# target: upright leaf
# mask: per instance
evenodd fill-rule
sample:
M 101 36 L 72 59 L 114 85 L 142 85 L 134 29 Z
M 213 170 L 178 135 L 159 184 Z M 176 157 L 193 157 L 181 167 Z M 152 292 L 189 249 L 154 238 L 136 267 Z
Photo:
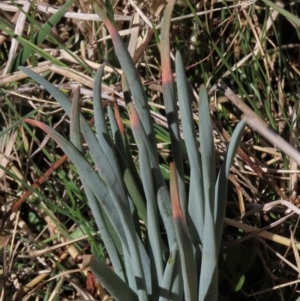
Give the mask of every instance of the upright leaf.
M 144 143 L 149 157 L 149 161 L 151 165 L 153 176 L 154 184 L 157 196 L 157 200 L 161 216 L 163 220 L 167 234 L 169 248 L 174 244 L 176 240 L 174 231 L 174 227 L 172 219 L 172 213 L 169 193 L 159 167 L 158 161 L 156 155 L 152 152 L 153 147 L 150 143 L 150 140 L 148 139 L 138 114 L 134 105 L 131 99 L 130 94 L 128 90 L 126 80 L 123 80 L 122 82 L 124 97 L 127 107 L 130 119 L 131 127 L 136 142 L 140 151 Z
M 188 229 L 183 212 L 181 209 L 180 204 L 177 181 L 177 176 L 175 164 L 171 162 L 170 167 L 170 189 L 172 204 L 173 219 L 180 257 L 182 274 L 184 286 L 184 293 L 186 301 L 192 301 L 197 299 L 197 274 L 193 248 Z
M 170 22 L 175 0 L 170 0 L 167 5 L 163 16 L 161 34 L 161 55 L 162 77 L 162 82 L 164 101 L 170 136 L 171 140 L 172 150 L 176 167 L 177 173 L 181 207 L 185 216 L 187 216 L 187 203 L 184 173 L 182 155 L 181 141 L 181 137 L 179 129 L 179 125 L 177 104 L 175 92 L 174 81 L 171 64 L 170 53 Z
M 200 86 L 199 99 L 199 123 L 200 143 L 202 159 L 203 179 L 204 194 L 205 198 L 204 217 L 203 247 L 200 280 L 198 301 L 213 301 L 218 299 L 218 272 L 217 267 L 218 257 L 218 253 L 216 241 L 214 217 L 214 200 L 215 178 L 215 154 L 213 137 L 207 93 L 204 85 Z
M 103 8 L 96 5 L 94 7 L 95 11 L 100 17 L 109 32 L 111 36 L 114 47 L 116 53 L 123 71 L 125 75 L 137 108 L 137 110 L 145 131 L 150 140 L 152 146 L 156 145 L 156 140 L 155 138 L 152 120 L 150 114 L 149 106 L 147 102 L 142 83 L 137 70 L 131 57 L 123 41 L 113 23 L 109 19 L 106 14 Z
M 221 239 L 225 214 L 226 204 L 227 199 L 228 181 L 229 174 L 231 165 L 241 140 L 245 126 L 245 122 L 243 119 L 236 127 L 234 131 L 227 151 L 218 176 L 215 188 L 215 200 L 214 217 L 216 233 L 216 238 L 218 252 L 220 248 Z
M 178 96 L 183 132 L 189 160 L 191 172 L 190 176 L 189 205 L 188 203 L 189 217 L 189 228 L 191 232 L 191 237 L 195 246 L 196 246 L 202 243 L 203 236 L 204 216 L 204 193 L 202 171 L 202 165 L 199 153 L 199 144 L 196 138 L 195 125 L 194 120 L 192 115 L 192 111 L 188 88 L 186 81 L 186 76 L 181 56 L 178 51 L 176 54 L 176 63 L 177 85 Z

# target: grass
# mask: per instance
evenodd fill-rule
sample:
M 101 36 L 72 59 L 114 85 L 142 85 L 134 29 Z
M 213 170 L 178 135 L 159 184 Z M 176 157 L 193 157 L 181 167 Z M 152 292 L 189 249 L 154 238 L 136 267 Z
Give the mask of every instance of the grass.
M 21 7 L 10 1 L 3 4 L 0 22 L 0 64 L 2 72 L 0 79 L 1 113 L 2 130 L 1 135 L 1 167 L 3 219 L 12 211 L 12 217 L 1 227 L 2 281 L 5 285 L 0 300 L 28 299 L 57 300 L 94 296 L 96 300 L 103 299 L 106 294 L 96 283 L 92 274 L 78 270 L 81 255 L 93 252 L 108 260 L 99 236 L 75 169 L 52 140 L 46 140 L 42 132 L 25 124 L 22 120 L 30 117 L 57 128 L 62 135 L 69 137 L 69 121 L 51 96 L 17 69 L 19 65 L 32 67 L 70 97 L 74 94 L 74 86 L 81 84 L 81 110 L 93 126 L 93 112 L 91 100 L 94 72 L 104 60 L 107 64 L 105 84 L 102 88 L 103 98 L 111 104 L 117 101 L 121 118 L 129 141 L 133 141 L 123 97 L 120 91 L 121 72 L 107 32 L 99 21 L 95 20 L 89 5 L 72 4 L 66 19 L 61 17 L 64 3 L 68 7 L 71 2 L 57 3 L 58 15 L 51 13 L 51 27 L 47 21 L 50 16 L 42 11 L 43 3 L 22 8 L 27 14 L 22 23 Z M 214 126 L 217 167 L 221 163 L 232 132 L 243 113 L 258 116 L 294 147 L 298 148 L 299 68 L 299 30 L 297 25 L 300 6 L 295 2 L 283 8 L 294 15 L 294 19 L 284 11 L 280 13 L 272 9 L 273 4 L 267 1 L 245 4 L 244 8 L 231 2 L 217 1 L 197 6 L 187 0 L 175 7 L 170 31 L 172 56 L 178 50 L 182 53 L 192 94 L 197 94 L 203 82 L 210 91 L 211 116 Z M 223 300 L 296 300 L 299 294 L 298 279 L 300 263 L 296 241 L 299 234 L 298 218 L 299 214 L 298 168 L 295 162 L 255 132 L 248 129 L 231 172 L 226 216 L 220 260 L 220 290 Z M 161 92 L 161 66 L 159 48 L 161 13 L 156 14 L 147 6 L 141 7 L 143 13 L 137 13 L 141 25 L 138 32 L 129 20 L 136 10 L 128 0 L 114 7 L 116 23 L 126 43 L 131 45 L 131 55 L 135 58 L 152 111 L 161 167 L 168 182 L 170 174 L 169 165 L 172 156 Z M 134 164 L 139 160 L 136 145 L 130 144 Z M 225 83 L 235 93 L 231 95 L 216 85 L 220 82 Z M 27 190 L 33 192 L 20 207 L 18 201 Z M 189 165 L 183 152 L 187 183 L 189 180 Z M 76 19 L 79 12 L 86 13 L 87 20 Z M 18 38 L 19 45 L 14 44 L 12 37 Z M 150 38 L 153 23 L 155 33 Z M 69 248 L 61 244 L 70 241 Z M 195 109 L 194 118 L 197 123 L 198 117 Z M 17 37 L 13 31 L 18 28 Z M 42 252 L 39 256 L 32 252 Z M 51 174 L 45 178 L 46 171 Z

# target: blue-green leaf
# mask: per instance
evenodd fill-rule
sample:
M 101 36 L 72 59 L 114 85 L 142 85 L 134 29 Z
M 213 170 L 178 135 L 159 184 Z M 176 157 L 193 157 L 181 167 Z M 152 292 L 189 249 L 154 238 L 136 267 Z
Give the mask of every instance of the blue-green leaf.
M 178 186 L 180 198 L 180 202 L 183 213 L 187 218 L 187 200 L 185 184 L 183 163 L 182 156 L 181 137 L 179 129 L 179 122 L 177 105 L 173 74 L 171 66 L 170 49 L 170 22 L 174 5 L 176 1 L 174 0 L 168 2 L 163 15 L 161 34 L 161 54 L 162 76 L 162 84 L 164 101 L 166 113 L 174 160 L 176 166 L 178 181 Z M 185 86 L 186 89 L 186 82 L 184 82 Z M 176 72 L 178 74 L 177 69 Z
M 204 195 L 202 171 L 202 165 L 198 149 L 200 148 L 196 138 L 195 125 L 193 118 L 188 87 L 186 81 L 186 77 L 182 59 L 178 51 L 176 54 L 176 64 L 177 84 L 178 98 L 182 123 L 183 132 L 189 159 L 191 172 L 190 179 L 189 204 L 188 206 L 190 219 L 189 224 L 191 235 L 194 245 L 198 245 L 202 243 L 204 219 Z
M 99 259 L 93 256 L 88 256 L 84 255 L 84 262 L 85 266 L 89 266 L 93 273 L 104 287 L 111 295 L 116 301 L 138 301 L 139 299 L 136 293 L 131 289 L 129 287 L 123 280 L 119 278 L 107 264 Z
M 223 229 L 223 225 L 225 214 L 227 197 L 228 183 L 228 179 L 231 165 L 234 158 L 242 137 L 245 126 L 245 121 L 241 120 L 234 131 L 226 154 L 219 173 L 215 187 L 215 204 L 214 217 L 216 234 L 217 247 L 219 251 L 220 246 L 222 233 Z
M 204 214 L 203 246 L 201 270 L 199 288 L 199 292 L 198 301 L 213 301 L 218 299 L 218 271 L 217 267 L 218 259 L 218 253 L 215 234 L 214 211 L 214 200 L 215 178 L 215 154 L 213 137 L 207 93 L 203 84 L 200 88 L 199 99 L 199 123 L 200 143 L 202 159 L 203 179 L 204 194 L 205 198 Z
M 172 281 L 174 277 L 174 270 L 176 266 L 176 260 L 178 260 L 178 249 L 177 242 L 176 244 L 175 242 L 170 251 L 169 259 L 168 259 L 161 284 L 160 294 L 159 301 L 165 301 L 172 300 L 172 298 L 170 295 L 171 290 L 172 286 Z
M 195 261 L 193 248 L 185 218 L 180 206 L 179 195 L 177 180 L 177 176 L 175 164 L 171 162 L 170 167 L 170 189 L 172 204 L 172 209 L 174 225 L 177 241 L 179 251 L 180 255 L 182 275 L 183 279 L 185 300 L 192 301 L 197 299 L 197 274 Z

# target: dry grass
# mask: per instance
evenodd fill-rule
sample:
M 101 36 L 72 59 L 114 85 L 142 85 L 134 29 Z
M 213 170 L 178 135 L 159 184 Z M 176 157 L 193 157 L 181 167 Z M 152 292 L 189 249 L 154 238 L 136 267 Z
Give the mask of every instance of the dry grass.
M 26 42 L 34 42 L 34 36 L 65 1 L 52 4 L 16 1 L 23 8 L 22 13 L 12 0 L 0 3 L 0 69 L 1 120 L 2 124 L 0 166 L 2 219 L 9 217 L 1 229 L 0 244 L 2 248 L 1 267 L 2 293 L 0 300 L 104 300 L 106 293 L 90 274 L 80 270 L 79 258 L 81 254 L 93 251 L 105 257 L 105 252 L 97 235 L 76 172 L 61 151 L 38 131 L 33 131 L 20 121 L 27 115 L 56 127 L 62 133 L 68 137 L 68 121 L 59 106 L 46 91 L 17 70 L 15 60 Z M 200 17 L 197 19 L 185 1 L 178 1 L 173 20 L 171 34 L 172 56 L 178 48 L 183 55 L 186 65 L 187 76 L 191 84 L 191 95 L 196 96 L 201 83 L 205 82 L 210 91 L 212 119 L 214 124 L 216 145 L 219 163 L 227 147 L 232 130 L 243 114 L 251 116 L 258 122 L 269 125 L 294 147 L 298 149 L 299 73 L 299 28 L 262 3 L 242 2 L 201 1 L 193 6 Z M 299 175 L 298 164 L 277 147 L 248 129 L 246 133 L 230 176 L 231 188 L 228 198 L 228 209 L 224 233 L 224 255 L 220 261 L 222 300 L 295 300 L 299 294 L 298 281 L 300 267 L 298 235 L 299 199 L 298 181 Z M 124 125 L 128 122 L 119 82 L 121 71 L 111 48 L 110 36 L 92 10 L 90 2 L 76 0 L 50 33 L 33 51 L 23 64 L 46 78 L 71 97 L 76 86 L 81 85 L 82 110 L 93 124 L 93 111 L 91 103 L 94 73 L 102 62 L 106 61 L 105 83 L 102 87 L 102 98 L 109 103 L 117 102 Z M 158 1 L 136 5 L 133 0 L 116 1 L 113 9 L 116 23 L 140 72 L 147 94 L 156 126 L 158 146 L 161 152 L 162 167 L 168 176 L 169 139 L 161 94 L 161 72 L 159 58 L 159 33 L 164 2 Z M 292 2 L 284 7 L 298 16 L 300 5 Z M 25 39 L 18 41 L 9 35 L 9 29 Z M 229 287 L 236 287 L 245 275 L 243 287 L 237 292 Z M 232 90 L 220 89 L 219 82 L 225 82 Z M 131 146 L 135 155 L 135 145 Z

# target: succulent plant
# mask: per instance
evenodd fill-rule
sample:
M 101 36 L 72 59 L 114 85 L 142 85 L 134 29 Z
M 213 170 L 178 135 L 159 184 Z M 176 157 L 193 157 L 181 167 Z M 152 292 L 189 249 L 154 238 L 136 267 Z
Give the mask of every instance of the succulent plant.
M 161 49 L 163 93 L 172 145 L 172 153 L 174 160 L 170 165 L 170 187 L 168 187 L 160 169 L 154 129 L 149 107 L 140 78 L 132 60 L 117 30 L 106 15 L 103 8 L 94 7 L 109 32 L 118 58 L 123 71 L 122 86 L 132 131 L 139 154 L 139 169 L 135 170 L 126 138 L 119 126 L 112 106 L 103 107 L 101 101 L 101 83 L 105 65 L 102 65 L 95 76 L 93 101 L 96 133 L 94 133 L 79 110 L 79 90 L 77 89 L 72 102 L 49 82 L 29 69 L 23 67 L 19 68 L 45 88 L 60 104 L 70 118 L 70 141 L 43 123 L 27 119 L 26 122 L 39 127 L 52 137 L 73 162 L 81 179 L 88 201 L 112 264 L 113 270 L 104 262 L 95 256 L 85 258 L 90 268 L 101 283 L 115 300 L 218 300 L 218 261 L 226 202 L 229 170 L 242 135 L 245 124 L 242 120 L 236 127 L 218 176 L 216 174 L 214 145 L 207 92 L 204 85 L 200 86 L 199 99 L 199 129 L 195 129 L 190 100 L 189 88 L 180 54 L 176 53 L 176 87 L 172 73 L 170 57 L 169 32 L 170 19 L 175 0 L 171 0 L 165 10 L 161 35 Z M 190 181 L 187 193 L 183 166 L 179 118 L 176 98 L 178 98 L 182 131 L 190 165 Z M 95 168 L 88 161 L 83 151 L 81 133 L 87 143 Z M 146 231 L 145 237 L 141 237 L 137 217 L 145 223 Z M 110 132 L 107 126 L 106 113 L 110 124 Z M 164 228 L 166 240 L 160 235 Z

